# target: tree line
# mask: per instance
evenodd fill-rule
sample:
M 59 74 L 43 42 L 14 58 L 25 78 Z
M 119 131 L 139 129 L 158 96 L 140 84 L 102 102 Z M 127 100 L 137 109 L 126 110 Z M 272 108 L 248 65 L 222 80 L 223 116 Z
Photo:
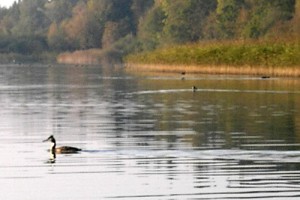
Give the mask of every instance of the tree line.
M 17 53 L 30 55 L 44 51 L 60 52 L 98 48 L 116 50 L 123 54 L 152 50 L 164 46 L 214 40 L 235 40 L 269 38 L 299 38 L 300 32 L 300 0 L 19 0 L 9 8 L 0 8 L 0 53 Z

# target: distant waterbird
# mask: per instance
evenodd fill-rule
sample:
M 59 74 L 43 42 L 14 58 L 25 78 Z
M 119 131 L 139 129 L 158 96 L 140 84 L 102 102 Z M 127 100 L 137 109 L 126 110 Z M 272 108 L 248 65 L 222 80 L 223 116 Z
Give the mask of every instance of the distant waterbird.
M 193 92 L 196 92 L 198 88 L 195 86 L 193 86 L 192 89 Z
M 185 76 L 186 72 L 184 71 L 180 73 L 182 75 L 181 80 L 185 80 Z
M 49 142 L 51 143 L 50 152 L 53 154 L 68 154 L 77 153 L 82 150 L 79 148 L 68 146 L 66 146 L 56 147 L 56 141 L 53 135 L 50 136 L 45 140 L 42 142 Z

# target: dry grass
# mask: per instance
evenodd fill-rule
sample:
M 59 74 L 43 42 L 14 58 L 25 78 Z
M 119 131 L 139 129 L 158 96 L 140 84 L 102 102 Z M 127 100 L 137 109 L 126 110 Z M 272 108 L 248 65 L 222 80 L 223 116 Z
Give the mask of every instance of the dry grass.
M 300 77 L 300 67 L 264 67 L 256 66 L 258 67 L 250 66 L 228 66 L 224 65 L 212 66 L 202 65 L 204 66 L 188 65 L 159 65 L 137 64 L 126 64 L 126 70 L 131 71 L 139 71 L 158 72 L 175 73 L 179 73 L 186 72 L 184 73 L 205 74 L 217 74 L 240 75 L 247 75 L 260 76 L 293 77 Z
M 72 52 L 67 52 L 60 54 L 57 58 L 57 62 L 63 64 L 71 64 L 90 65 L 96 65 L 101 64 L 104 62 L 114 62 L 116 63 L 121 62 L 121 54 L 119 54 L 116 50 L 112 48 L 113 49 L 91 49 L 78 51 Z
M 66 52 L 61 54 L 57 57 L 57 61 L 58 63 L 71 64 L 99 64 L 99 59 L 102 55 L 104 53 L 100 50 L 95 49 L 91 49 L 89 50 L 80 51 L 70 52 Z

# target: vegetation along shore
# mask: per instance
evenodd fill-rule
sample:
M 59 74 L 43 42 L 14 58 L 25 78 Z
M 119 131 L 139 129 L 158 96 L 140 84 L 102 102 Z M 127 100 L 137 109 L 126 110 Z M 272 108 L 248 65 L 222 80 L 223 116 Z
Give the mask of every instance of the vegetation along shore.
M 299 77 L 300 4 L 300 0 L 142 0 L 130 0 L 126 1 L 114 0 L 23 0 L 17 1 L 9 8 L 0 7 L 0 62 L 12 62 L 21 63 L 26 61 L 39 62 L 44 59 L 52 61 L 56 59 L 58 63 L 87 64 L 100 64 L 107 60 L 120 61 L 126 61 L 128 69 L 143 70 L 176 71 L 186 71 L 202 73 L 261 74 Z
M 198 73 L 221 74 L 242 74 L 257 75 L 280 76 L 285 76 L 300 77 L 300 46 L 299 42 L 275 42 L 241 41 L 243 42 L 203 43 L 174 46 L 155 50 L 155 51 L 139 53 L 130 55 L 125 58 L 128 70 L 158 71 L 163 72 L 179 72 Z

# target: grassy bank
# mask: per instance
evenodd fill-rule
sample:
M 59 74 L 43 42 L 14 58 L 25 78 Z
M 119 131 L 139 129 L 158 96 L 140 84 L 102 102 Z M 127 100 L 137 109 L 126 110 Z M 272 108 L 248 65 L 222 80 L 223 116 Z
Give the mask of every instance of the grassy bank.
M 1 64 L 14 63 L 51 63 L 56 62 L 56 58 L 57 54 L 52 52 L 43 52 L 39 54 L 29 55 L 25 55 L 14 53 L 5 53 L 0 54 L 0 62 Z
M 300 45 L 299 41 L 295 42 L 261 42 L 257 41 L 253 42 L 250 41 L 246 42 L 233 42 L 211 43 L 202 43 L 176 46 L 159 49 L 152 52 L 148 52 L 130 55 L 125 58 L 125 61 L 131 69 L 139 70 L 179 72 L 182 71 L 198 73 L 233 74 L 273 75 L 280 76 L 300 76 Z

